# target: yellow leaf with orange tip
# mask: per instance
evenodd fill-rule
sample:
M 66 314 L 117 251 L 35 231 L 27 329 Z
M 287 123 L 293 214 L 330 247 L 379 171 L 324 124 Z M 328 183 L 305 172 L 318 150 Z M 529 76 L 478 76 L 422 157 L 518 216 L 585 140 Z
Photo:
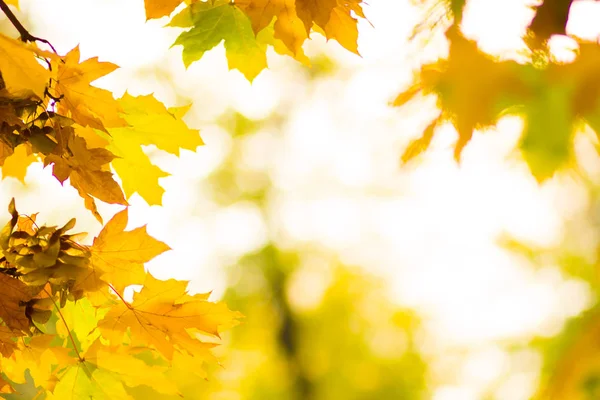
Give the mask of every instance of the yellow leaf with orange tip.
M 60 98 L 58 102 L 58 111 L 69 117 L 82 126 L 88 126 L 105 131 L 107 127 L 125 126 L 127 125 L 120 115 L 121 110 L 117 101 L 113 98 L 112 93 L 106 90 L 91 86 L 92 82 L 114 71 L 118 66 L 108 62 L 100 62 L 97 57 L 91 58 L 81 62 L 79 47 L 75 47 L 63 58 L 64 62 L 58 63 L 57 72 L 55 78 L 57 82 L 54 88 L 54 96 Z
M 172 361 L 174 353 L 179 352 L 193 354 L 196 345 L 203 343 L 194 336 L 193 331 L 197 331 L 214 336 L 218 336 L 220 330 L 228 328 L 236 324 L 240 314 L 229 310 L 225 304 L 208 302 L 204 295 L 193 296 L 186 293 L 187 282 L 174 280 L 160 281 L 148 274 L 143 287 L 139 293 L 135 293 L 132 304 L 124 302 L 112 308 L 98 325 L 103 337 L 115 344 L 122 343 L 126 334 L 132 346 L 151 345 L 167 359 Z
M 293 54 L 297 54 L 301 49 L 304 42 L 309 36 L 310 31 L 307 31 L 303 22 L 297 14 L 296 5 L 295 0 L 240 0 L 235 3 L 250 19 L 252 28 L 255 34 L 271 24 L 275 18 L 274 29 L 274 37 L 282 41 Z
M 32 153 L 30 144 L 21 144 L 15 148 L 13 154 L 6 158 L 2 167 L 2 175 L 3 179 L 7 177 L 12 177 L 16 178 L 23 183 L 26 175 L 27 169 L 32 163 L 37 161 L 38 157 Z
M 39 63 L 35 56 L 40 52 L 33 44 L 27 44 L 0 34 L 0 69 L 7 91 L 12 95 L 23 97 L 34 95 L 43 100 L 45 91 L 51 77 L 51 73 Z
M 346 49 L 358 55 L 358 35 L 357 20 L 351 15 L 351 10 L 343 6 L 338 6 L 332 10 L 329 21 L 323 28 L 326 34 L 327 39 L 334 39 L 340 43 Z
M 267 44 L 272 45 L 279 54 L 289 55 L 308 66 L 308 61 L 303 51 L 303 45 L 313 31 L 321 32 L 329 39 L 334 39 L 347 49 L 358 54 L 357 40 L 358 34 L 356 17 L 365 18 L 360 0 L 238 0 L 231 2 L 225 0 L 210 1 L 194 1 L 184 10 L 172 18 L 170 26 L 191 28 L 179 36 L 173 45 L 183 45 L 183 61 L 186 66 L 202 58 L 203 54 L 223 41 L 230 69 L 239 69 L 250 82 L 267 66 L 265 52 Z M 268 28 L 270 31 L 260 37 Z
M 158 255 L 170 249 L 170 247 L 148 235 L 145 226 L 125 231 L 128 220 L 128 210 L 124 209 L 115 215 L 105 226 L 93 243 L 90 249 L 92 255 L 91 264 L 103 280 L 111 284 L 116 289 L 120 291 L 125 287 L 132 284 L 143 284 L 146 276 L 144 268 L 144 263 L 149 261 Z
M 275 37 L 283 41 L 294 54 L 298 52 L 304 42 L 309 36 L 314 25 L 324 31 L 328 39 L 334 39 L 347 49 L 358 54 L 357 45 L 358 32 L 357 21 L 353 14 L 364 19 L 361 0 L 241 0 L 235 3 L 250 17 L 255 34 L 259 32 L 271 23 L 275 18 Z
M 170 15 L 178 5 L 182 3 L 182 0 L 145 0 L 145 4 L 146 18 L 148 20 L 152 19 L 159 18 Z

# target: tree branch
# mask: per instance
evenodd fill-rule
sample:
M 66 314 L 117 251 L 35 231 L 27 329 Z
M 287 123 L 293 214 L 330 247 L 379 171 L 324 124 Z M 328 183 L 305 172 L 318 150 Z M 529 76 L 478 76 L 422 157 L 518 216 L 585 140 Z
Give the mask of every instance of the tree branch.
M 7 17 L 12 24 L 20 34 L 20 39 L 24 42 L 33 42 L 38 41 L 46 44 L 51 47 L 54 53 L 58 54 L 56 50 L 52 44 L 48 41 L 44 39 L 34 36 L 25 28 L 12 11 L 9 7 L 4 0 L 0 0 L 0 9 Z

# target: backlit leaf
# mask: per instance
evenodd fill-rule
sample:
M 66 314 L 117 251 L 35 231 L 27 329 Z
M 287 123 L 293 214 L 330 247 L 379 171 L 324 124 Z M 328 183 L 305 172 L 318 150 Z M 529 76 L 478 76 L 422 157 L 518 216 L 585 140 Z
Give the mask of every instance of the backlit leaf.
M 36 58 L 38 51 L 33 45 L 27 44 L 0 34 L 0 69 L 4 82 L 9 93 L 22 96 L 30 93 L 43 100 L 45 90 L 51 76 L 50 72 L 40 64 Z
M 258 43 L 249 21 L 245 14 L 234 4 L 224 1 L 219 1 L 214 7 L 207 3 L 201 2 L 195 3 L 182 11 L 183 15 L 188 15 L 194 25 L 191 29 L 181 34 L 173 45 L 183 45 L 183 63 L 188 66 L 193 62 L 201 59 L 204 53 L 224 41 L 229 68 L 239 70 L 251 81 L 267 66 L 266 47 Z
M 104 280 L 112 284 L 116 289 L 121 291 L 125 286 L 144 283 L 146 275 L 144 268 L 144 263 L 149 261 L 158 255 L 170 249 L 167 245 L 153 238 L 147 234 L 145 226 L 128 231 L 124 231 L 128 220 L 128 212 L 126 208 L 114 216 L 95 239 L 91 248 L 92 257 L 91 264 Z

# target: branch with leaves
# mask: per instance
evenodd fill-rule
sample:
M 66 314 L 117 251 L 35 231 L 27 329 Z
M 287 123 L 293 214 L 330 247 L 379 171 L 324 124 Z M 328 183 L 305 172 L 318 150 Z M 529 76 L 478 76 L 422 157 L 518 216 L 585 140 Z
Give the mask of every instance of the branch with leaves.
M 213 359 L 209 351 L 217 342 L 203 340 L 199 335 L 219 337 L 219 332 L 236 324 L 241 314 L 229 310 L 224 304 L 208 302 L 208 294 L 189 295 L 186 291 L 188 281 L 159 281 L 144 270 L 144 263 L 170 249 L 165 244 L 149 236 L 144 226 L 126 232 L 128 213 L 126 209 L 115 215 L 95 239 L 92 246 L 80 245 L 81 234 L 68 234 L 75 224 L 74 218 L 62 227 L 36 225 L 36 215 L 27 216 L 18 214 L 14 200 L 9 204 L 10 220 L 0 233 L 0 282 L 3 288 L 0 294 L 0 367 L 4 378 L 0 382 L 0 393 L 11 393 L 15 384 L 26 384 L 26 371 L 35 367 L 40 373 L 34 377 L 35 387 L 42 393 L 50 392 L 50 398 L 130 398 L 128 390 L 151 382 L 148 378 L 183 368 L 197 372 L 199 378 L 204 377 L 202 364 Z M 163 377 L 150 386 L 159 393 L 178 394 L 177 385 Z M 131 284 L 143 285 L 131 302 L 124 299 L 124 289 Z M 37 353 L 36 361 L 28 357 Z
M 178 376 L 184 371 L 204 378 L 203 363 L 214 360 L 209 350 L 217 344 L 220 331 L 234 326 L 242 315 L 229 310 L 226 305 L 208 301 L 208 294 L 187 294 L 187 281 L 157 280 L 145 271 L 144 264 L 170 248 L 148 235 L 144 227 L 126 231 L 128 208 L 113 216 L 90 247 L 79 243 L 80 236 L 67 233 L 75 226 L 74 218 L 62 227 L 37 226 L 36 215 L 18 215 L 13 198 L 9 208 L 10 220 L 0 233 L 0 372 L 0 393 L 11 393 L 27 387 L 26 392 L 52 399 L 128 399 L 149 396 L 179 395 Z M 96 200 L 128 207 L 127 199 L 137 192 L 149 205 L 161 205 L 163 190 L 158 179 L 168 175 L 148 159 L 141 146 L 151 145 L 178 156 L 181 149 L 194 150 L 204 144 L 198 132 L 181 120 L 190 107 L 167 107 L 152 95 L 113 97 L 112 92 L 93 86 L 94 81 L 113 72 L 118 66 L 93 58 L 81 61 L 78 47 L 61 55 L 49 41 L 32 35 L 13 12 L 19 0 L 0 0 L 0 8 L 20 35 L 17 40 L 0 33 L 0 165 L 3 174 L 24 181 L 29 164 L 41 161 L 59 182 L 73 186 L 82 198 L 87 209 L 103 224 Z M 358 18 L 364 18 L 361 0 L 335 0 L 324 2 L 297 0 L 266 2 L 255 0 L 209 2 L 185 0 L 186 7 L 171 19 L 169 25 L 186 29 L 174 43 L 183 46 L 183 60 L 186 66 L 202 58 L 203 54 L 224 41 L 229 67 L 241 71 L 250 81 L 267 67 L 266 51 L 268 47 L 308 65 L 302 46 L 314 30 L 357 54 Z M 183 2 L 178 0 L 145 0 L 147 19 L 169 16 Z M 124 292 L 129 285 L 142 285 L 130 302 Z M 51 51 L 38 47 L 43 42 Z
M 548 39 L 553 35 L 565 34 L 571 0 L 547 1 L 537 8 L 537 12 L 529 27 L 527 41 L 530 45 L 527 62 L 504 60 L 480 50 L 476 41 L 465 37 L 459 24 L 465 0 L 446 0 L 448 11 L 455 19 L 446 32 L 449 48 L 448 57 L 421 67 L 412 86 L 398 95 L 393 104 L 400 107 L 419 94 L 436 96 L 441 114 L 426 127 L 421 137 L 411 142 L 402 156 L 403 162 L 407 162 L 425 151 L 432 141 L 438 126 L 449 121 L 459 134 L 454 153 L 457 162 L 476 130 L 492 127 L 504 115 L 516 115 L 522 117 L 525 124 L 519 145 L 522 157 L 537 180 L 541 182 L 553 176 L 556 172 L 573 166 L 575 162 L 573 144 L 576 133 L 585 123 L 600 134 L 600 87 L 595 73 L 600 67 L 600 47 L 597 43 L 575 38 L 578 48 L 573 62 L 562 62 L 556 59 L 548 46 Z

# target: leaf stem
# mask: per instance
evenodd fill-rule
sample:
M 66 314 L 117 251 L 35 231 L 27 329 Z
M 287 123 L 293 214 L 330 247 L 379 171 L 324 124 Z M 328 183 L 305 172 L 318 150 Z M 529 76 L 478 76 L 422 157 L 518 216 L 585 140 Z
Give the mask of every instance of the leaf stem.
M 109 288 L 112 289 L 115 293 L 127 307 L 131 309 L 132 308 L 130 303 L 128 303 L 114 287 L 112 284 L 108 284 Z
M 0 0 L 0 10 L 2 10 L 12 24 L 20 34 L 20 39 L 24 42 L 33 42 L 38 41 L 46 44 L 52 49 L 54 53 L 58 54 L 56 50 L 52 44 L 48 40 L 44 39 L 34 36 L 25 28 L 12 11 L 9 7 L 4 0 Z
M 60 309 L 54 299 L 51 295 L 47 290 L 45 287 L 43 290 L 49 297 L 53 303 L 66 329 L 70 340 L 76 353 L 79 360 L 83 362 L 84 360 L 81 355 L 77 347 L 73 337 L 70 329 Z

